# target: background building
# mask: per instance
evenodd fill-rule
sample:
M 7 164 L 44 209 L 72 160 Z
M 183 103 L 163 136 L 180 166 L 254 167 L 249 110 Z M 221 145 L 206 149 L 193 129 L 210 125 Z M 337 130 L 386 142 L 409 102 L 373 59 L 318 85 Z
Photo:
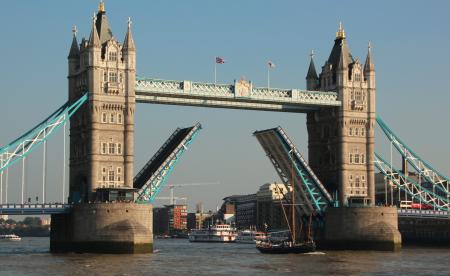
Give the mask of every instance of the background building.
M 174 235 L 181 234 L 187 232 L 187 205 L 166 205 L 166 206 L 153 209 L 153 216 L 154 234 L 161 235 Z
M 282 206 L 285 202 L 284 197 L 289 191 L 287 187 L 283 184 L 277 183 L 267 183 L 262 185 L 256 194 L 257 206 L 257 230 L 265 230 L 266 226 L 268 230 L 282 229 L 286 229 L 288 228 L 285 216 L 283 212 Z M 290 215 L 290 208 L 285 208 L 286 215 L 289 217 Z

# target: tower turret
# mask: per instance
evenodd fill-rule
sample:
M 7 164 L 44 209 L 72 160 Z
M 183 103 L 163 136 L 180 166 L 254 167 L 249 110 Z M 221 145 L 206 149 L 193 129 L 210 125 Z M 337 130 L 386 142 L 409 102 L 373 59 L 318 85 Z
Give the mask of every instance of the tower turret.
M 372 60 L 371 48 L 372 48 L 370 41 L 368 44 L 368 51 L 364 67 L 364 78 L 366 82 L 367 80 L 368 86 L 368 87 L 373 88 L 375 88 L 375 66 Z
M 307 90 L 313 90 L 313 91 L 318 89 L 318 85 L 319 79 L 315 68 L 314 59 L 313 61 L 314 53 L 312 49 L 310 56 L 310 64 L 308 70 L 307 77 L 306 75 L 307 86 Z
M 77 29 L 75 25 L 72 29 L 73 37 L 71 46 L 68 57 L 69 69 L 68 67 L 69 75 L 71 75 L 75 74 L 79 66 L 80 54 L 80 52 L 78 44 L 76 34 L 77 36 Z

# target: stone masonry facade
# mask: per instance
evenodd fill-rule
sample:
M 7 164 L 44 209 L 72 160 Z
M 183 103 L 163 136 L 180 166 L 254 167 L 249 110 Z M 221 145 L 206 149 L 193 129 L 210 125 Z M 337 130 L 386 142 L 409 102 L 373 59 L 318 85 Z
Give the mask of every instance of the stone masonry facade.
M 312 57 L 306 80 L 307 80 L 307 90 L 336 91 L 343 106 L 335 108 L 329 108 L 307 114 L 307 122 L 309 145 L 309 164 L 319 178 L 338 201 L 340 206 L 348 206 L 350 202 L 356 199 L 369 206 L 374 203 L 375 190 L 374 165 L 372 161 L 374 157 L 374 140 L 376 88 L 375 83 L 375 69 L 372 60 L 370 43 L 366 60 L 364 65 L 357 59 L 353 58 L 348 47 L 344 30 L 341 25 L 337 33 L 332 50 L 328 59 L 325 63 L 319 76 L 317 75 Z
M 84 39 L 78 44 L 75 30 L 68 59 L 69 69 L 69 101 L 74 102 L 84 93 L 89 92 L 89 101 L 71 118 L 70 139 L 70 187 L 69 202 L 87 202 L 95 200 L 95 192 L 97 188 L 133 188 L 133 182 L 135 93 L 136 53 L 129 19 L 128 28 L 124 41 L 121 45 L 112 34 L 102 2 L 98 12 L 93 19 L 91 33 L 88 40 Z

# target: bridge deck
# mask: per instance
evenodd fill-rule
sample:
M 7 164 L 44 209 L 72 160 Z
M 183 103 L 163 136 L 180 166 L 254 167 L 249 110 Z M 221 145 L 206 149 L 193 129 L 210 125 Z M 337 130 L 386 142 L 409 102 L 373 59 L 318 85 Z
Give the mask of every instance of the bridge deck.
M 138 196 L 138 201 L 153 201 L 164 183 L 176 163 L 192 140 L 201 128 L 201 124 L 197 124 L 194 126 L 181 129 L 177 128 L 174 132 L 154 155 L 139 172 L 134 179 L 134 188 L 139 189 Z
M 251 82 L 239 81 L 232 85 L 215 84 L 186 81 L 176 81 L 152 79 L 142 79 L 138 78 L 135 85 L 136 101 L 142 103 L 150 103 L 194 106 L 224 108 L 257 110 L 287 112 L 304 113 L 313 110 L 317 110 L 324 107 L 333 107 L 342 105 L 336 92 L 330 92 L 308 91 L 296 89 L 258 88 L 253 88 Z
M 281 127 L 255 132 L 254 134 L 260 143 L 269 158 L 284 184 L 294 183 L 297 192 L 296 201 L 300 204 L 300 208 L 303 214 L 308 215 L 315 213 L 320 214 L 324 212 L 327 206 L 331 205 L 333 200 L 331 196 L 314 173 L 287 135 Z
M 69 204 L 0 204 L 0 215 L 44 215 L 57 214 L 66 213 L 70 211 L 71 205 Z

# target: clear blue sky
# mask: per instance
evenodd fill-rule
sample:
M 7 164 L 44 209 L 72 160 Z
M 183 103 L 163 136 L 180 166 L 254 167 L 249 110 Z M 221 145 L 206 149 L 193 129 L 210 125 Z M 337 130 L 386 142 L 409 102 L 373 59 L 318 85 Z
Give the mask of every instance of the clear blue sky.
M 228 83 L 243 76 L 253 81 L 256 86 L 266 86 L 266 62 L 270 59 L 278 66 L 271 72 L 271 86 L 285 88 L 304 88 L 310 49 L 316 51 L 316 65 L 321 66 L 329 55 L 339 21 L 343 22 L 352 54 L 364 62 L 368 41 L 372 41 L 377 78 L 377 111 L 399 135 L 443 173 L 450 176 L 448 137 L 450 133 L 450 110 L 450 80 L 448 66 L 450 59 L 450 1 L 444 1 L 239 1 L 128 1 L 108 0 L 105 5 L 113 33 L 119 40 L 123 40 L 128 16 L 132 16 L 134 37 L 137 48 L 138 75 L 165 79 L 213 81 L 213 61 L 215 56 L 222 56 L 228 61 L 217 69 L 219 82 Z M 139 104 L 136 115 L 136 171 L 144 164 L 177 126 L 191 125 L 198 121 L 204 125 L 203 131 L 175 169 L 169 183 L 220 182 L 218 186 L 197 186 L 175 190 L 175 195 L 188 197 L 191 210 L 196 202 L 203 201 L 207 209 L 214 209 L 226 195 L 254 193 L 261 184 L 279 179 L 253 135 L 252 131 L 282 125 L 305 154 L 307 150 L 306 115 Z M 71 27 L 76 24 L 79 30 L 78 38 L 88 37 L 92 15 L 97 9 L 98 1 L 92 0 L 68 1 L 2 1 L 0 12 L 0 96 L 1 144 L 5 144 L 29 128 L 67 100 L 67 57 L 71 41 Z M 49 197 L 56 201 L 61 197 L 55 192 L 61 173 L 60 136 L 56 136 L 50 147 L 50 172 Z M 38 187 L 41 180 L 38 165 L 42 156 L 39 152 L 31 158 L 27 183 Z M 29 195 L 34 197 L 38 192 L 36 188 L 29 188 Z M 379 135 L 377 141 L 382 152 L 386 152 Z M 9 185 L 18 185 L 21 179 L 17 178 Z

